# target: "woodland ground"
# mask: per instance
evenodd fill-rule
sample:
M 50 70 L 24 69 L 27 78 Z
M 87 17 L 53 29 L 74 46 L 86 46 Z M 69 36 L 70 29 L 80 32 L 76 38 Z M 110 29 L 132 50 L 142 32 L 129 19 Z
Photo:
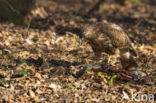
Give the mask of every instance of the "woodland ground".
M 0 25 L 0 46 L 1 50 L 0 63 L 0 102 L 5 103 L 21 103 L 38 102 L 42 103 L 63 102 L 67 103 L 80 102 L 84 103 L 97 102 L 101 103 L 107 101 L 110 103 L 121 103 L 122 98 L 126 93 L 131 99 L 133 91 L 133 95 L 146 94 L 151 98 L 150 94 L 154 95 L 156 101 L 156 23 L 156 5 L 134 2 L 126 2 L 125 5 L 121 5 L 108 0 L 100 5 L 99 9 L 93 13 L 91 17 L 84 17 L 83 15 L 94 5 L 97 0 L 74 0 L 74 2 L 71 0 L 38 0 L 35 8 L 32 12 L 31 17 L 33 18 L 30 26 L 28 27 L 16 26 L 11 23 L 1 22 Z M 89 45 L 82 37 L 80 33 L 81 29 L 86 22 L 94 22 L 101 21 L 104 20 L 115 23 L 121 26 L 126 31 L 133 42 L 136 50 L 141 60 L 142 61 L 138 61 L 139 66 L 138 69 L 148 75 L 142 80 L 128 80 L 121 76 L 120 73 L 113 71 L 110 65 L 105 62 L 101 62 L 93 60 L 94 54 Z M 84 64 L 98 64 L 97 66 L 93 66 L 85 67 L 86 66 L 79 67 Z M 99 71 L 93 71 L 93 69 L 98 67 Z M 117 77 L 113 79 L 109 79 L 110 76 L 115 77 L 117 74 Z M 108 60 L 106 55 L 103 60 L 104 61 Z M 125 100 L 122 102 L 133 102 L 129 100 Z M 137 95 L 135 99 L 139 99 Z M 83 70 L 87 68 L 90 70 Z M 146 102 L 145 100 L 141 102 Z

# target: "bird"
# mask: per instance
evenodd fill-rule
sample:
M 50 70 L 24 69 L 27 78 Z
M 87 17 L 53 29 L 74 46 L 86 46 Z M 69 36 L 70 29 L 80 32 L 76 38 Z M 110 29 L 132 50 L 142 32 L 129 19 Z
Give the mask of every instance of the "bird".
M 34 7 L 35 5 L 36 0 L 0 0 L 0 19 L 4 21 L 7 21 L 12 22 L 19 25 L 29 25 L 30 21 L 30 18 L 29 20 L 28 15 Z
M 137 56 L 137 54 L 135 50 L 132 45 L 132 43 L 127 34 L 119 25 L 113 23 L 103 22 L 98 22 L 96 23 L 92 23 L 86 24 L 83 28 L 83 35 L 85 39 L 90 45 L 91 46 L 96 58 L 98 59 L 102 56 L 101 55 L 103 52 L 110 56 L 109 57 L 114 56 L 119 59 L 123 68 L 128 69 L 137 66 L 136 60 Z

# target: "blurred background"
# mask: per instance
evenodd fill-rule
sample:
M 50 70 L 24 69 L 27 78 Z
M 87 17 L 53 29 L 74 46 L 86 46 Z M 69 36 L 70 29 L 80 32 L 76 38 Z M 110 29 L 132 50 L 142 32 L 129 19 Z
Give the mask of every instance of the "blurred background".
M 43 28 L 47 28 L 51 27 L 49 25 L 53 25 L 52 27 L 57 27 L 54 29 L 58 29 L 58 30 L 60 34 L 67 29 L 70 30 L 73 28 L 78 28 L 86 22 L 99 22 L 104 20 L 110 22 L 116 23 L 122 27 L 128 32 L 130 37 L 135 38 L 136 42 L 141 43 L 153 45 L 155 43 L 156 37 L 156 29 L 155 31 L 156 25 L 156 0 L 43 0 L 38 0 L 36 3 L 36 9 L 34 9 L 32 13 L 33 15 L 33 19 L 31 27 Z M 44 24 L 42 25 L 38 26 L 40 25 L 38 24 Z M 62 30 L 63 26 L 65 28 Z
M 139 43 L 143 43 L 152 45 L 155 43 L 156 37 L 155 32 L 156 34 L 156 0 L 0 0 L 0 21 L 3 22 L 3 21 L 12 22 L 19 25 L 23 25 L 30 26 L 32 28 L 47 30 L 48 29 L 54 29 L 56 30 L 58 34 L 62 35 L 63 34 L 67 31 L 71 31 L 75 33 L 79 33 L 78 28 L 80 28 L 87 22 L 95 22 L 106 21 L 115 23 L 121 26 L 130 33 L 129 35 L 133 38 L 134 34 L 135 36 L 135 40 Z M 131 35 L 132 32 L 133 35 Z M 148 38 L 145 37 L 148 36 Z

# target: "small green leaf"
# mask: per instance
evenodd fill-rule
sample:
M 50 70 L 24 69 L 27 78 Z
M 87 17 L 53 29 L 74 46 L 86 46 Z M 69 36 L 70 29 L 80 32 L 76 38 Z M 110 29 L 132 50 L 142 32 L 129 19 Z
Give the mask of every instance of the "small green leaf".
M 135 103 L 135 98 L 133 98 L 133 103 Z
M 26 62 L 21 56 L 19 59 L 20 63 L 25 63 Z
M 44 62 L 47 62 L 47 58 L 44 57 L 42 58 Z
M 0 79 L 0 85 L 6 84 L 6 80 L 4 79 Z
M 7 55 L 3 55 L 3 58 L 6 60 L 7 59 Z
M 75 87 L 72 83 L 68 83 L 66 84 L 69 89 L 76 89 L 76 85 Z
M 22 72 L 21 70 L 19 74 L 23 76 L 28 76 L 29 74 L 29 72 L 22 70 Z
M 113 74 L 112 79 L 114 79 L 118 76 L 116 75 L 114 75 Z
M 109 79 L 112 77 L 110 76 L 106 77 Z
M 89 62 L 90 61 L 86 60 L 86 64 L 89 64 Z
M 9 74 L 11 71 L 11 70 L 7 65 L 6 70 Z
M 104 74 L 103 76 L 101 72 L 99 72 L 98 75 L 100 78 L 104 78 Z
M 108 79 L 109 79 L 108 83 L 109 85 L 113 83 L 114 79 L 118 76 L 116 75 L 112 75 L 114 76 L 109 76 Z
M 87 70 L 86 71 L 85 75 L 88 76 L 92 75 L 91 74 L 91 72 Z

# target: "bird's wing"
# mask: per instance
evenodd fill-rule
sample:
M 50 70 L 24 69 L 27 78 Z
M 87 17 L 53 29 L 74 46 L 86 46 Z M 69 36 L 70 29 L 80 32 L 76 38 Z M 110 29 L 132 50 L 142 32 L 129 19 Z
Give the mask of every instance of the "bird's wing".
M 107 36 L 109 36 L 111 40 L 113 45 L 116 47 L 120 48 L 124 47 L 129 46 L 130 42 L 130 41 L 127 35 L 123 30 L 123 29 L 118 26 L 119 25 L 111 24 L 113 25 L 107 24 L 109 25 L 105 25 L 104 30 L 103 32 L 107 34 Z
M 103 26 L 101 24 L 97 23 L 98 24 L 91 25 L 87 25 L 84 30 L 84 35 L 86 39 L 89 39 L 89 41 L 95 43 L 93 44 L 97 44 L 95 45 L 100 47 L 98 48 L 109 48 L 107 47 L 111 45 L 112 47 L 111 42 L 111 40 L 109 36 L 104 33 L 106 32 L 103 32 Z
M 128 36 L 124 31 L 122 28 L 117 25 L 113 24 L 109 24 L 105 27 L 104 31 L 110 38 L 113 46 L 120 49 L 120 50 L 125 49 L 123 50 L 127 49 L 127 51 L 129 51 L 132 55 L 137 56 L 137 55 L 134 49 L 131 44 L 131 42 Z
M 107 35 L 102 31 L 103 29 L 103 25 L 102 25 L 98 23 L 97 24 L 91 25 L 87 25 L 84 29 L 84 36 L 88 41 L 89 43 L 92 47 L 94 51 L 96 51 L 105 52 L 109 54 L 113 54 L 115 50 L 114 49 L 113 45 L 112 45 L 110 37 Z

